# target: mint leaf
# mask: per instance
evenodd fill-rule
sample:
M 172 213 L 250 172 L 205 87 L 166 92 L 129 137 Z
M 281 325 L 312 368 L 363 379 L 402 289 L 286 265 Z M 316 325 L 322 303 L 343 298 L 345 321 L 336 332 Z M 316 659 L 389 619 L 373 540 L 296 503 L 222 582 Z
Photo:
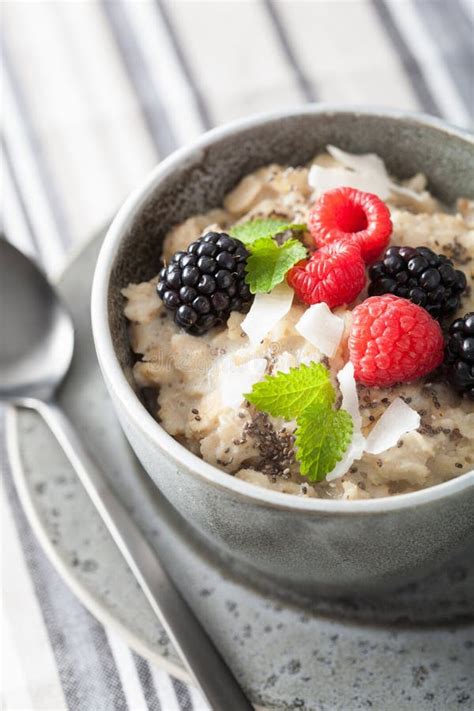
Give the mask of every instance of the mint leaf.
M 335 400 L 335 392 L 329 377 L 329 371 L 320 363 L 313 362 L 308 365 L 302 364 L 296 368 L 291 368 L 288 373 L 278 373 L 273 376 L 269 375 L 262 381 L 254 384 L 251 393 L 245 395 L 245 398 L 259 409 L 276 417 L 282 417 L 288 420 L 292 420 L 303 412 L 308 406 L 318 402 L 329 408 Z
M 353 424 L 350 414 L 344 410 L 333 410 L 330 405 L 320 402 L 308 406 L 297 419 L 296 440 L 297 456 L 300 466 L 300 472 L 311 481 L 321 481 L 331 471 L 342 458 L 352 438 Z
M 238 239 L 247 245 L 252 244 L 258 240 L 265 238 L 269 238 L 288 230 L 303 231 L 307 229 L 306 224 L 290 223 L 281 219 L 269 218 L 267 219 L 255 219 L 232 227 L 229 231 L 230 235 Z
M 252 243 L 251 253 L 246 262 L 246 281 L 250 288 L 251 293 L 265 293 L 270 291 L 283 280 L 288 270 L 295 264 L 306 257 L 307 253 L 306 248 L 297 240 L 288 240 L 280 246 L 270 238 L 264 238 Z

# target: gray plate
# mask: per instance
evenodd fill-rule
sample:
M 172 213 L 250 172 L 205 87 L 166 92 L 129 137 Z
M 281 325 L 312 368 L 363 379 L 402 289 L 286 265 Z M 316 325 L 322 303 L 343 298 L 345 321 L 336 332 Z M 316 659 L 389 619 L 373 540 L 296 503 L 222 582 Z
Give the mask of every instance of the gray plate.
M 157 545 L 191 604 L 219 646 L 255 703 L 276 709 L 354 710 L 372 708 L 384 710 L 474 708 L 474 627 L 466 623 L 399 627 L 345 622 L 333 612 L 347 615 L 352 605 L 339 602 L 330 609 L 326 600 L 304 606 L 284 604 L 232 578 L 229 570 L 200 549 L 189 530 L 179 522 L 135 460 L 117 423 L 96 363 L 89 323 L 89 289 L 100 241 L 99 237 L 75 259 L 58 284 L 76 322 L 77 351 L 61 400 L 99 464 L 152 543 Z M 184 680 L 187 674 L 72 471 L 46 427 L 34 413 L 22 412 L 8 417 L 9 442 L 16 483 L 29 520 L 53 564 L 82 602 L 101 622 L 118 630 L 136 651 Z M 472 574 L 461 561 L 437 581 L 436 606 L 450 610 L 457 618 L 468 610 L 467 598 L 472 599 Z M 410 605 L 421 614 L 427 596 L 434 587 L 432 579 L 386 602 L 385 608 Z M 364 618 L 379 618 L 380 605 L 365 605 Z M 332 611 L 332 618 L 314 612 Z

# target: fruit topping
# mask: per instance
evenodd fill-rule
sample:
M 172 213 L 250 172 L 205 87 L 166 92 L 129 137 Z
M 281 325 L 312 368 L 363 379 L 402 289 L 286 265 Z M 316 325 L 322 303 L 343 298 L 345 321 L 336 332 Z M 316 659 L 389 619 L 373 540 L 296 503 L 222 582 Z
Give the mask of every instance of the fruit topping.
M 329 243 L 343 239 L 357 243 L 360 247 L 362 257 L 366 263 L 374 262 L 388 244 L 392 229 L 392 224 L 388 207 L 374 194 L 347 187 L 326 191 L 315 203 L 311 210 L 308 225 L 317 246 L 321 247 Z
M 447 343 L 445 364 L 448 379 L 453 388 L 458 392 L 474 400 L 474 312 L 470 312 L 463 317 L 455 320 L 451 325 L 449 329 L 449 335 Z
M 350 303 L 357 297 L 364 287 L 366 282 L 364 261 L 361 256 L 360 247 L 355 243 L 347 241 L 337 241 L 328 244 L 314 252 L 310 259 L 300 262 L 289 271 L 287 277 L 288 282 L 294 289 L 301 301 L 308 304 L 325 303 L 331 308 L 344 304 Z
M 455 269 L 452 262 L 444 255 L 435 253 L 427 247 L 416 248 L 401 246 L 393 246 L 386 250 L 382 260 L 372 264 L 369 270 L 369 295 L 374 296 L 389 293 L 407 299 L 425 308 L 432 317 L 440 320 L 454 313 L 460 305 L 460 295 L 465 291 L 467 283 L 465 273 Z
M 160 271 L 157 292 L 167 309 L 173 312 L 175 323 L 191 334 L 202 335 L 211 328 L 226 321 L 232 311 L 247 311 L 253 298 L 245 281 L 245 266 L 249 253 L 241 241 L 224 233 L 211 232 L 189 245 L 186 252 L 180 251 L 174 254 L 169 264 Z
M 444 342 L 440 324 L 430 316 L 426 310 L 410 301 L 391 294 L 380 296 L 374 296 L 367 299 L 353 310 L 352 315 L 353 319 L 348 343 L 350 359 L 354 366 L 356 380 L 368 386 L 389 386 L 399 382 L 411 381 L 426 375 L 440 365 L 443 360 Z

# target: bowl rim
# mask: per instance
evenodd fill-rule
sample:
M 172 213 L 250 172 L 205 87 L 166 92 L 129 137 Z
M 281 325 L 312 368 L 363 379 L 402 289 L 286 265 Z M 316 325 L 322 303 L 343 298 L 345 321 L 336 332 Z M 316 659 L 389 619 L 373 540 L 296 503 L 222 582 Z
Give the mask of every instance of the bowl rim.
M 373 116 L 411 123 L 422 128 L 430 127 L 474 145 L 474 134 L 432 116 L 395 109 L 321 103 L 307 105 L 289 110 L 261 113 L 227 123 L 205 133 L 187 145 L 176 150 L 152 169 L 126 199 L 116 215 L 107 232 L 99 254 L 94 274 L 91 299 L 91 317 L 94 342 L 100 366 L 106 382 L 113 391 L 120 405 L 127 413 L 135 425 L 149 441 L 162 450 L 179 466 L 184 465 L 188 472 L 207 483 L 258 505 L 290 511 L 349 514 L 377 514 L 424 505 L 456 494 L 474 486 L 474 470 L 437 485 L 413 492 L 377 498 L 357 500 L 306 498 L 261 487 L 234 477 L 201 459 L 175 440 L 152 416 L 143 405 L 129 383 L 115 353 L 108 318 L 108 296 L 110 275 L 118 248 L 139 210 L 157 184 L 209 146 L 222 139 L 244 130 L 287 118 L 306 115 L 354 114 L 369 117 Z

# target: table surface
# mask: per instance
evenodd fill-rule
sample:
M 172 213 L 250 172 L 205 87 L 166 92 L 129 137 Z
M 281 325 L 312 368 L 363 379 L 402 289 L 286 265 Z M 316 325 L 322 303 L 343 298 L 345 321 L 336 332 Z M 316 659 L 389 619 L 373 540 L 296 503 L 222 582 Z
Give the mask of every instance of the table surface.
M 157 0 L 25 1 L 4 0 L 1 6 L 3 35 L 2 228 L 8 239 L 36 259 L 53 279 L 80 245 L 109 219 L 126 195 L 160 159 L 214 125 L 255 112 L 291 108 L 313 100 L 394 107 L 436 114 L 464 127 L 472 127 L 474 110 L 473 2 L 467 0 Z M 30 530 L 13 487 L 4 438 L 4 413 L 0 411 L 0 455 L 2 467 L 3 585 L 2 645 L 4 649 L 2 707 L 7 710 L 88 711 L 108 711 L 112 709 L 142 711 L 202 710 L 206 708 L 196 691 L 148 664 L 129 649 L 116 635 L 102 627 L 76 600 L 48 562 Z M 82 667 L 71 667 L 62 630 L 72 617 L 81 649 Z

